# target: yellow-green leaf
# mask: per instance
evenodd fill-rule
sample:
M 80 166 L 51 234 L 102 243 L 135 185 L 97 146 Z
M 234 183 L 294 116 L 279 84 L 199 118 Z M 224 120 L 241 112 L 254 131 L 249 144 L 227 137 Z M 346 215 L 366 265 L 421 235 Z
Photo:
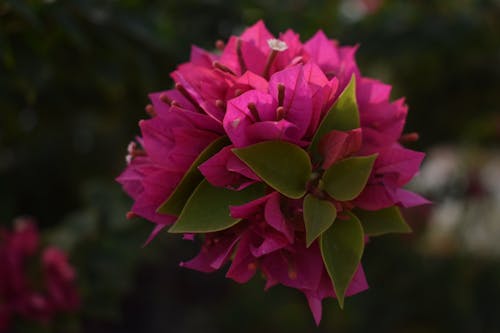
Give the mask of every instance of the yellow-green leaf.
M 360 263 L 364 248 L 364 236 L 362 227 L 360 221 L 352 214 L 348 212 L 349 218 L 348 220 L 337 219 L 328 230 L 323 233 L 320 237 L 320 247 L 325 267 L 332 281 L 339 305 L 343 309 L 344 300 L 346 291 Z
M 313 138 L 309 149 L 315 157 L 318 155 L 318 146 L 320 141 L 324 135 L 333 130 L 346 131 L 361 127 L 360 126 L 360 119 L 358 106 L 356 98 L 356 81 L 354 73 L 350 81 L 350 82 L 338 98 L 332 107 L 325 116 L 319 126 Z
M 335 206 L 331 202 L 317 198 L 310 194 L 305 197 L 303 204 L 303 214 L 306 231 L 306 244 L 308 248 L 314 241 L 320 235 L 331 226 L 335 219 L 337 214 Z
M 323 189 L 335 199 L 341 201 L 347 201 L 353 199 L 359 195 L 366 185 L 375 161 L 377 154 L 361 157 L 353 157 L 344 159 L 334 164 L 328 169 L 325 172 L 322 178 L 322 183 Z
M 203 179 L 203 176 L 198 169 L 199 164 L 200 165 L 222 149 L 226 145 L 230 144 L 229 139 L 225 136 L 214 141 L 208 146 L 206 147 L 192 164 L 183 177 L 175 189 L 169 197 L 157 210 L 158 213 L 174 215 L 179 215 L 183 208 L 187 200 L 194 190 Z
M 207 180 L 203 180 L 188 199 L 184 207 L 175 224 L 168 231 L 172 233 L 202 233 L 220 231 L 228 228 L 238 223 L 242 219 L 236 219 L 230 216 L 230 212 L 229 207 L 233 205 L 240 205 L 252 201 L 264 195 L 264 184 L 254 184 L 240 191 L 235 191 L 211 185 Z
M 371 236 L 378 236 L 390 233 L 408 233 L 412 232 L 410 226 L 406 223 L 397 206 L 394 206 L 376 211 L 367 211 L 359 209 L 355 211 L 356 216 L 359 218 L 362 224 L 365 234 Z
M 296 199 L 302 197 L 306 191 L 306 186 L 312 171 L 309 154 L 298 146 L 287 142 L 279 141 L 267 141 L 243 148 L 235 149 L 231 150 L 260 177 L 265 182 L 270 186 L 287 197 Z

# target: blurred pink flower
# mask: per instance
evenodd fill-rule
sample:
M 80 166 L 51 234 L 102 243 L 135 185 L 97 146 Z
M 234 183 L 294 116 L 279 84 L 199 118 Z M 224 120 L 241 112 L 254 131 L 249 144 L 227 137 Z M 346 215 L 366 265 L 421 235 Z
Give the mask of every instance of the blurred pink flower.
M 40 255 L 38 231 L 33 221 L 26 218 L 20 218 L 15 221 L 15 229 L 11 232 L 0 228 L 0 283 L 0 332 L 7 332 L 11 321 L 17 317 L 24 319 L 46 322 L 50 321 L 57 313 L 70 312 L 77 310 L 79 306 L 79 297 L 75 285 L 75 272 L 68 262 L 66 255 L 61 251 L 53 247 L 45 248 L 41 254 L 41 262 L 37 261 Z M 41 274 L 29 274 L 33 271 Z

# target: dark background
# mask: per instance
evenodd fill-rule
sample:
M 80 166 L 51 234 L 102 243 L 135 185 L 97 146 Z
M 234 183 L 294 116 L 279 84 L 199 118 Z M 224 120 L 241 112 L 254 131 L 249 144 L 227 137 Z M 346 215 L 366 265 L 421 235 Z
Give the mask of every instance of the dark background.
M 453 199 L 465 213 L 474 202 L 500 203 L 497 190 L 485 187 L 483 164 L 498 157 L 500 133 L 500 2 L 496 0 L 448 0 L 405 1 L 375 0 L 315 1 L 297 0 L 193 1 L 90 0 L 0 1 L 0 223 L 8 226 L 14 217 L 28 214 L 36 217 L 47 242 L 53 242 L 68 250 L 79 274 L 79 284 L 84 303 L 78 315 L 58 319 L 57 329 L 66 332 L 388 332 L 500 332 L 500 251 L 478 251 L 476 246 L 465 246 L 456 231 L 430 245 L 428 221 L 437 220 L 433 211 Z M 124 156 L 128 142 L 139 133 L 137 122 L 146 116 L 143 110 L 149 92 L 167 89 L 173 83 L 167 74 L 188 58 L 191 43 L 212 50 L 216 39 L 225 39 L 262 18 L 274 34 L 292 27 L 305 41 L 319 28 L 343 44 L 361 44 L 356 58 L 363 73 L 394 85 L 393 98 L 406 96 L 410 109 L 406 131 L 419 131 L 421 139 L 413 148 L 426 151 L 444 147 L 458 156 L 460 175 L 438 190 L 415 185 L 436 202 L 433 207 L 406 212 L 416 231 L 412 237 L 389 236 L 371 241 L 363 259 L 371 289 L 347 300 L 342 312 L 333 300 L 326 300 L 322 324 L 316 329 L 304 297 L 297 291 L 278 286 L 265 293 L 260 277 L 243 286 L 224 278 L 224 272 L 208 275 L 179 268 L 177 262 L 191 258 L 198 246 L 163 233 L 148 248 L 140 248 L 152 226 L 149 222 L 123 218 L 131 203 L 113 180 L 125 166 Z M 487 219 L 500 223 L 500 217 L 487 209 L 482 209 L 457 227 Z M 497 226 L 490 234 L 492 241 L 500 239 Z M 500 162 L 489 167 L 498 171 Z M 57 328 L 37 327 L 49 332 Z

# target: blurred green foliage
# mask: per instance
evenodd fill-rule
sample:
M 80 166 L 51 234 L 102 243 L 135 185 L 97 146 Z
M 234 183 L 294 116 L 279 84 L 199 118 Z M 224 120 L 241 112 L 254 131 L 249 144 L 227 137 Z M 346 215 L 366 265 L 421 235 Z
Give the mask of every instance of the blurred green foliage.
M 393 97 L 406 96 L 410 109 L 407 130 L 421 132 L 422 139 L 416 147 L 424 149 L 435 143 L 498 145 L 500 134 L 498 92 L 500 88 L 500 2 L 496 0 L 431 0 L 427 1 L 363 0 L 281 0 L 207 0 L 161 1 L 121 0 L 5 0 L 0 2 L 0 223 L 8 223 L 15 215 L 30 214 L 38 218 L 48 239 L 69 250 L 79 273 L 84 306 L 78 319 L 65 331 L 106 332 L 316 332 L 304 298 L 296 292 L 278 286 L 264 294 L 260 278 L 243 287 L 225 279 L 222 273 L 207 275 L 178 268 L 177 263 L 193 255 L 197 246 L 162 233 L 148 248 L 140 249 L 152 225 L 141 220 L 127 221 L 124 217 L 130 202 L 113 181 L 124 166 L 125 145 L 138 133 L 137 121 L 142 117 L 148 93 L 170 87 L 168 73 L 187 58 L 191 43 L 211 50 L 216 39 L 223 39 L 262 18 L 274 34 L 292 27 L 306 39 L 320 28 L 344 44 L 360 44 L 358 59 L 362 72 L 394 85 Z M 326 302 L 323 323 L 317 331 L 360 332 L 498 332 L 500 322 L 496 312 L 500 307 L 500 270 L 498 262 L 465 258 L 432 258 L 418 253 L 416 238 L 406 239 L 388 237 L 369 244 L 364 261 L 372 290 L 346 301 L 345 311 L 340 311 L 333 300 Z

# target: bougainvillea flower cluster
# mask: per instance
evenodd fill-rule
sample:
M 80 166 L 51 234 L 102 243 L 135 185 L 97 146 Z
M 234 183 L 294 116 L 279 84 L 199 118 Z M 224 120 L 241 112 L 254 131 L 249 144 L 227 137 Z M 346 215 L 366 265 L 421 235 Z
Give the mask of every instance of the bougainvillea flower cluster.
M 75 272 L 68 262 L 66 254 L 57 248 L 49 246 L 40 251 L 39 235 L 35 225 L 29 218 L 16 219 L 14 231 L 10 231 L 0 228 L 0 332 L 8 332 L 14 318 L 36 321 L 47 324 L 56 314 L 72 312 L 79 308 L 79 298 L 75 284 Z
M 402 134 L 407 112 L 404 100 L 390 101 L 391 87 L 374 79 L 362 76 L 354 59 L 357 47 L 340 46 L 320 31 L 303 44 L 292 29 L 275 37 L 266 28 L 263 22 L 258 22 L 238 36 L 233 36 L 225 43 L 218 40 L 215 53 L 193 47 L 190 61 L 179 66 L 171 75 L 176 85 L 173 89 L 150 94 L 151 104 L 145 108 L 152 118 L 139 121 L 142 135 L 129 145 L 126 169 L 118 178 L 124 189 L 135 201 L 128 217 L 139 216 L 156 224 L 149 241 L 165 228 L 174 233 L 183 233 L 186 239 L 200 238 L 202 246 L 198 255 L 181 266 L 209 273 L 228 265 L 227 277 L 244 284 L 259 271 L 266 281 L 266 289 L 278 284 L 297 289 L 304 293 L 317 323 L 321 320 L 322 299 L 335 296 L 342 307 L 345 297 L 361 292 L 368 287 L 360 262 L 365 243 L 370 236 L 409 231 L 397 208 L 424 204 L 428 200 L 402 188 L 417 173 L 424 154 L 403 147 L 400 142 L 416 136 Z

